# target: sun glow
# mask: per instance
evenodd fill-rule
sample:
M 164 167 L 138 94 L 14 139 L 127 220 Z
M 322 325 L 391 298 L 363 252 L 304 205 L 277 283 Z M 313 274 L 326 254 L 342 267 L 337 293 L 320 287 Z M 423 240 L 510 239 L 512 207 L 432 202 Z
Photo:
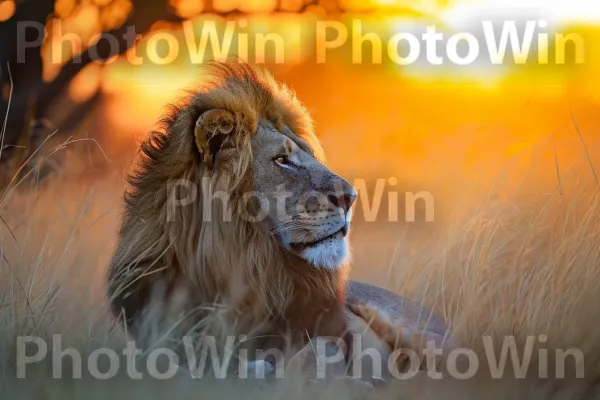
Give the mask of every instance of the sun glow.
M 572 0 L 568 1 L 560 0 L 479 0 L 475 1 L 465 1 L 455 2 L 442 13 L 442 19 L 446 21 L 466 21 L 483 16 L 492 17 L 495 15 L 509 15 L 516 18 L 521 17 L 541 17 L 546 18 L 554 22 L 571 23 L 583 22 L 590 23 L 596 23 L 600 22 L 600 2 L 585 0 Z
M 0 22 L 5 21 L 9 19 L 13 16 L 16 9 L 15 3 L 14 0 L 6 0 L 1 2 L 0 3 Z
M 413 179 L 435 179 L 442 169 L 466 176 L 480 172 L 469 167 L 483 162 L 498 165 L 517 156 L 525 166 L 540 160 L 524 155 L 555 132 L 558 141 L 572 136 L 569 109 L 574 110 L 582 127 L 592 123 L 600 102 L 600 81 L 597 77 L 600 57 L 587 50 L 584 65 L 541 68 L 528 65 L 473 66 L 469 67 L 446 65 L 426 69 L 419 64 L 402 66 L 387 62 L 377 65 L 355 65 L 348 53 L 335 54 L 324 64 L 316 64 L 314 46 L 316 20 L 347 21 L 361 17 L 365 32 L 373 31 L 384 35 L 414 26 L 422 28 L 435 23 L 440 31 L 451 32 L 461 25 L 490 15 L 511 18 L 546 18 L 566 32 L 578 32 L 584 37 L 586 49 L 599 48 L 600 3 L 572 0 L 566 5 L 561 1 L 486 0 L 478 1 L 423 1 L 419 11 L 410 11 L 403 0 L 342 1 L 348 14 L 331 14 L 331 10 L 322 4 L 307 6 L 302 14 L 297 13 L 303 3 L 297 0 L 249 2 L 219 0 L 212 3 L 215 10 L 229 12 L 243 6 L 259 13 L 221 17 L 206 12 L 206 3 L 171 0 L 170 4 L 177 14 L 191 21 L 192 32 L 200 34 L 204 21 L 212 20 L 221 28 L 232 20 L 239 31 L 248 35 L 278 33 L 287 46 L 284 64 L 276 63 L 250 41 L 244 45 L 244 36 L 233 36 L 231 53 L 247 52 L 251 60 L 266 59 L 266 65 L 278 78 L 293 87 L 315 117 L 318 131 L 325 145 L 339 148 L 328 157 L 335 165 L 345 165 L 345 155 L 361 149 L 357 157 L 368 159 L 374 171 L 388 171 L 402 163 L 410 166 Z M 125 141 L 142 136 L 152 128 L 168 103 L 176 102 L 184 93 L 183 89 L 193 87 L 202 81 L 200 66 L 190 62 L 185 45 L 184 26 L 158 21 L 134 48 L 107 65 L 98 64 L 84 69 L 67 91 L 75 101 L 85 101 L 98 89 L 107 95 L 106 109 L 113 138 Z M 67 20 L 66 32 L 79 31 L 87 38 L 105 28 L 101 16 L 107 6 L 100 7 L 99 2 L 79 2 L 59 0 L 56 13 Z M 146 47 L 160 33 L 171 33 L 177 38 L 182 56 L 165 65 L 148 62 Z M 560 149 L 561 162 L 571 162 L 575 152 Z M 364 60 L 372 60 L 371 43 L 364 42 Z M 285 8 L 289 13 L 268 13 L 276 3 Z M 157 54 L 166 56 L 165 41 L 156 46 Z M 553 152 L 544 148 L 543 160 L 553 160 Z M 143 56 L 140 66 L 129 61 L 137 54 Z M 48 64 L 44 69 L 55 74 L 60 66 Z M 367 5 L 378 11 L 361 14 Z M 346 139 L 340 143 L 341 133 Z

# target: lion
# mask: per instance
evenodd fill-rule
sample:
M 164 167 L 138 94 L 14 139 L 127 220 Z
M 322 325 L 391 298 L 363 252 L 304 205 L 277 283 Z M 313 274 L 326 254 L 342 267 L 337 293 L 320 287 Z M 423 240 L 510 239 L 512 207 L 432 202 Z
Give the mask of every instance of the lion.
M 108 271 L 108 295 L 112 310 L 134 338 L 146 341 L 157 324 L 178 338 L 194 330 L 206 335 L 252 335 L 252 349 L 291 347 L 302 348 L 311 338 L 324 336 L 341 338 L 346 341 L 357 320 L 347 305 L 366 303 L 403 318 L 406 324 L 441 337 L 446 334 L 446 327 L 440 319 L 421 306 L 378 287 L 347 280 L 350 251 L 348 240 L 352 205 L 358 194 L 349 183 L 326 166 L 323 150 L 314 132 L 310 115 L 291 90 L 278 82 L 266 71 L 238 62 L 214 62 L 208 71 L 206 83 L 194 91 L 162 120 L 161 129 L 151 132 L 141 145 L 140 154 L 128 175 L 129 188 L 125 195 L 125 208 L 117 246 Z M 146 326 L 148 319 L 154 322 L 152 330 Z

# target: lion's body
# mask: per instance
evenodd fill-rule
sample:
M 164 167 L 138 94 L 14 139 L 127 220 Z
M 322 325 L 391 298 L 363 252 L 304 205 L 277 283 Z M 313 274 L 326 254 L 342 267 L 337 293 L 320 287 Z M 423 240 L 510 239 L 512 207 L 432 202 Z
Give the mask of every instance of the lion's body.
M 279 85 L 268 75 L 241 64 L 218 64 L 211 82 L 190 96 L 183 106 L 174 108 L 163 122 L 163 131 L 151 133 L 141 148 L 141 155 L 129 175 L 130 189 L 126 195 L 126 206 L 118 244 L 109 272 L 108 288 L 113 311 L 135 337 L 147 341 L 167 330 L 172 337 L 200 331 L 204 334 L 269 336 L 291 333 L 293 339 L 302 343 L 306 336 L 320 335 L 341 337 L 346 334 L 346 295 L 355 302 L 395 301 L 398 313 L 415 309 L 411 302 L 405 306 L 385 290 L 358 284 L 346 285 L 347 268 L 331 269 L 316 268 L 284 248 L 269 231 L 241 219 L 235 211 L 242 193 L 256 188 L 251 140 L 255 132 L 265 126 L 274 131 L 284 131 L 301 145 L 306 144 L 311 157 L 322 160 L 322 151 L 313 132 L 310 116 L 289 90 Z M 193 136 L 194 125 L 205 112 L 216 108 L 228 110 L 235 117 L 235 132 L 226 138 L 218 153 L 217 167 L 212 172 L 202 163 L 215 161 L 198 151 L 210 143 Z M 209 197 L 220 191 L 229 194 L 234 211 L 230 222 L 213 217 L 223 215 L 225 205 Z M 175 209 L 172 202 L 194 192 L 198 195 L 186 205 Z M 443 324 L 436 319 L 436 329 L 442 330 Z M 426 318 L 426 313 L 421 310 L 414 314 Z

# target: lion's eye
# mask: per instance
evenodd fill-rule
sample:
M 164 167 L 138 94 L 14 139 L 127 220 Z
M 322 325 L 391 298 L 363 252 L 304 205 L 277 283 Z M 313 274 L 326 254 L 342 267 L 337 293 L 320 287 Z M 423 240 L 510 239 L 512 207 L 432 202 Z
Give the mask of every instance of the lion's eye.
M 287 157 L 288 156 L 279 156 L 274 159 L 274 160 L 276 164 L 283 166 L 287 166 L 292 165 Z

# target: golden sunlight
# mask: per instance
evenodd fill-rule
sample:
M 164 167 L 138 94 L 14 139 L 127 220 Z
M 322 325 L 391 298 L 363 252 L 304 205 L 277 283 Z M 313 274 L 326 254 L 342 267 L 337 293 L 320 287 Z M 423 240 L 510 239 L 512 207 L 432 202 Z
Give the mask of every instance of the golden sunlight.
M 5 21 L 11 18 L 15 12 L 16 8 L 14 0 L 5 0 L 1 2 L 0 3 L 0 22 Z
M 199 14 L 204 10 L 204 6 L 202 1 L 188 0 L 169 0 L 170 5 L 178 16 L 188 19 L 195 16 Z
M 69 87 L 69 95 L 78 102 L 88 99 L 98 88 L 107 95 L 106 109 L 113 132 L 126 142 L 132 136 L 141 136 L 154 125 L 166 104 L 177 101 L 185 89 L 201 82 L 200 64 L 213 57 L 233 54 L 267 66 L 274 74 L 295 89 L 314 115 L 325 145 L 337 142 L 339 130 L 377 132 L 378 141 L 367 135 L 349 136 L 347 152 L 358 145 L 363 155 L 386 154 L 390 148 L 401 149 L 398 157 L 419 166 L 414 179 L 433 179 L 439 171 L 425 163 L 430 152 L 435 152 L 437 138 L 453 136 L 460 143 L 471 143 L 462 158 L 465 165 L 454 165 L 457 154 L 436 155 L 438 162 L 448 162 L 447 168 L 462 168 L 490 155 L 477 149 L 483 144 L 497 143 L 497 152 L 504 158 L 489 162 L 500 166 L 503 160 L 519 157 L 524 164 L 535 162 L 522 155 L 556 131 L 558 136 L 571 135 L 569 109 L 575 110 L 583 125 L 592 119 L 594 106 L 600 101 L 600 82 L 596 76 L 600 58 L 586 50 L 584 64 L 575 66 L 498 65 L 444 66 L 400 65 L 385 61 L 379 65 L 355 65 L 349 55 L 342 50 L 328 58 L 325 64 L 315 63 L 316 23 L 318 19 L 348 23 L 359 14 L 330 16 L 328 9 L 320 5 L 308 7 L 302 15 L 291 12 L 302 7 L 303 1 L 283 1 L 288 13 L 268 13 L 278 5 L 276 1 L 243 2 L 236 0 L 216 0 L 211 4 L 217 12 L 241 10 L 251 14 L 222 17 L 205 13 L 206 2 L 171 0 L 170 5 L 175 13 L 188 20 L 183 25 L 158 21 L 133 48 L 107 65 L 95 64 L 85 68 Z M 435 15 L 409 12 L 404 0 L 372 0 L 365 2 L 346 0 L 344 6 L 354 11 L 376 6 L 379 12 L 361 16 L 364 32 L 376 32 L 382 35 L 436 24 L 441 32 L 452 33 L 452 24 L 478 18 L 504 4 L 499 0 L 460 2 L 438 1 L 425 2 Z M 100 1 L 80 3 L 70 0 L 60 0 L 56 6 L 56 13 L 64 19 L 63 34 L 76 31 L 88 42 L 107 25 L 100 16 L 112 5 L 119 4 L 121 19 L 131 12 L 130 1 Z M 551 15 L 560 15 L 561 30 L 567 34 L 575 32 L 583 37 L 587 49 L 600 45 L 598 28 L 591 24 L 581 25 L 579 21 L 588 20 L 600 10 L 600 4 L 573 0 L 568 11 L 560 2 L 530 2 Z M 213 21 L 220 34 L 231 31 L 230 46 L 219 53 L 211 44 L 214 39 L 207 35 L 207 53 L 198 50 L 207 21 Z M 44 46 L 45 76 L 53 76 L 73 53 L 69 45 L 64 43 L 62 56 L 52 64 L 48 48 Z M 372 43 L 363 42 L 365 60 L 372 60 Z M 381 160 L 382 167 L 396 166 L 398 160 L 396 156 Z M 280 61 L 272 52 L 281 45 L 284 58 Z M 334 154 L 331 161 L 342 165 L 345 161 Z M 266 44 L 260 47 L 255 39 L 258 34 Z M 347 24 L 349 38 L 354 33 Z M 569 161 L 569 153 L 560 156 Z
M 549 19 L 553 21 L 572 22 L 587 22 L 598 23 L 600 20 L 600 2 L 585 0 L 572 0 L 568 1 L 560 0 L 530 0 L 526 1 L 518 0 L 477 0 L 473 1 L 466 1 L 454 2 L 444 13 L 444 20 L 465 20 L 482 15 L 492 16 L 504 13 L 510 12 L 511 15 L 520 14 L 528 16 L 534 15 Z

